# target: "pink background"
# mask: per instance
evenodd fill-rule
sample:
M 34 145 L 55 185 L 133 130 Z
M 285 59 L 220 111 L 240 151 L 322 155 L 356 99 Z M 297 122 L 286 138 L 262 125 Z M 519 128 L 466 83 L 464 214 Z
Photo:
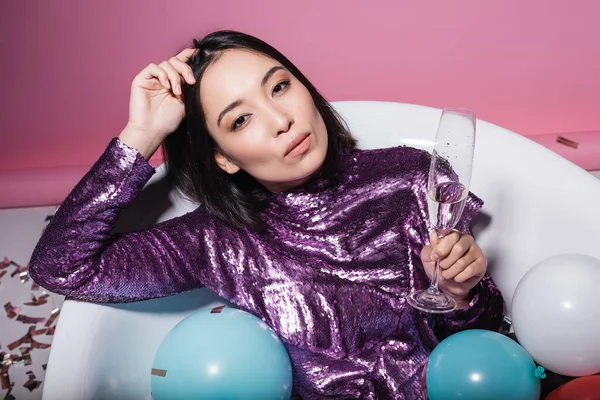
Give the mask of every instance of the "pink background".
M 165 60 L 196 38 L 217 29 L 236 29 L 259 36 L 275 46 L 299 66 L 329 100 L 387 100 L 441 107 L 448 105 L 475 107 L 478 117 L 527 136 L 571 132 L 589 132 L 585 140 L 600 141 L 600 24 L 600 3 L 594 0 L 567 1 L 551 0 L 446 0 L 421 2 L 397 0 L 262 1 L 226 0 L 201 1 L 183 0 L 30 0 L 2 2 L 0 13 L 0 42 L 2 87 L 0 161 L 0 183 L 14 182 L 17 176 L 39 177 L 42 171 L 67 171 L 67 176 L 80 176 L 97 158 L 111 137 L 118 135 L 126 121 L 129 86 L 134 75 L 149 63 Z M 75 183 L 67 178 L 52 196 L 14 191 L 11 202 L 2 199 L 0 207 L 53 204 Z M 600 157 L 594 152 L 596 163 L 586 161 L 585 168 L 600 169 Z

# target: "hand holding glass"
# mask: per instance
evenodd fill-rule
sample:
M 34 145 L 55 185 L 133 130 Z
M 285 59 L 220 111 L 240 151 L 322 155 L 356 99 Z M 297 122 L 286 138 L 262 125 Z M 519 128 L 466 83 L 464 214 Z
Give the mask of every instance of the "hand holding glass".
M 452 231 L 460 219 L 468 196 L 472 169 L 475 140 L 476 122 L 475 114 L 472 110 L 457 108 L 444 108 L 440 120 L 432 154 L 428 183 L 428 204 L 430 221 L 440 240 Z M 440 260 L 437 260 L 430 286 L 427 290 L 414 291 L 408 296 L 407 301 L 411 306 L 422 311 L 432 313 L 444 313 L 452 311 L 456 308 L 456 301 L 451 297 L 440 291 L 438 287 L 440 275 Z

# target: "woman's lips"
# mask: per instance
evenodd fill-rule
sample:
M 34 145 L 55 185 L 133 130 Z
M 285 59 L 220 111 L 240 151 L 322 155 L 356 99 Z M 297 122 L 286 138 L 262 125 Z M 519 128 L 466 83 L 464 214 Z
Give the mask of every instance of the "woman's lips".
M 307 152 L 312 142 L 312 137 L 309 132 L 308 133 L 300 134 L 295 137 L 289 144 L 286 150 L 285 157 L 291 157 L 291 158 L 299 156 Z

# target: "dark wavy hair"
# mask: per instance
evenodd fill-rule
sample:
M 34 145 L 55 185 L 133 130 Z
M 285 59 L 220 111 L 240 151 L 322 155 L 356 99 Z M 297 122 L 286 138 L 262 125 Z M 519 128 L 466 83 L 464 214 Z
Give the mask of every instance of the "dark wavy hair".
M 205 207 L 208 213 L 218 218 L 231 226 L 242 228 L 249 227 L 260 232 L 267 228 L 259 215 L 268 204 L 268 191 L 247 173 L 242 170 L 233 175 L 223 171 L 217 164 L 214 156 L 219 147 L 208 131 L 200 94 L 200 85 L 202 77 L 208 66 L 215 62 L 223 52 L 232 49 L 240 49 L 254 52 L 271 58 L 277 61 L 299 80 L 309 91 L 316 107 L 323 119 L 328 133 L 328 150 L 321 172 L 322 176 L 334 180 L 337 175 L 338 160 L 340 155 L 355 148 L 356 142 L 340 116 L 295 65 L 276 49 L 258 38 L 243 33 L 232 31 L 218 31 L 208 35 L 202 39 L 193 41 L 193 47 L 198 51 L 187 61 L 194 73 L 196 80 L 195 84 L 189 85 L 183 82 L 182 87 L 185 106 L 185 117 L 177 129 L 164 140 L 163 151 L 169 181 L 186 196 Z

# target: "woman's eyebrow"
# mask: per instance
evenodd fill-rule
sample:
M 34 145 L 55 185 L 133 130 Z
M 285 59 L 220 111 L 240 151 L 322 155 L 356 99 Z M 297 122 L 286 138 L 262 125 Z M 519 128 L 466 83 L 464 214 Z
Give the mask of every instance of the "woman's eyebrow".
M 243 103 L 242 99 L 238 99 L 230 104 L 226 107 L 221 112 L 218 117 L 217 122 L 217 126 L 220 127 L 220 124 L 225 115 Z M 267 71 L 263 77 L 261 81 L 261 86 L 264 87 L 272 76 L 278 71 L 285 68 L 282 66 L 274 66 Z

